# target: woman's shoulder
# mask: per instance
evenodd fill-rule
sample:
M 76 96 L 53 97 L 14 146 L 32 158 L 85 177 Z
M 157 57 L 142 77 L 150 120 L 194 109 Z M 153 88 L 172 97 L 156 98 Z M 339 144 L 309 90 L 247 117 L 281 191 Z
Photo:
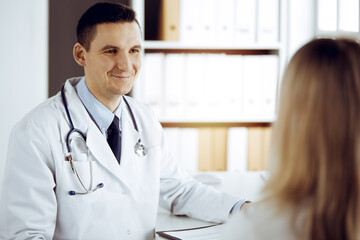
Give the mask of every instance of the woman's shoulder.
M 224 226 L 221 240 L 222 239 L 226 240 L 239 239 L 247 239 L 251 240 L 266 239 L 294 239 L 291 232 L 290 221 L 290 212 L 285 211 L 279 212 L 275 211 L 275 208 L 271 204 L 267 203 L 253 203 L 247 205 L 244 209 L 237 213 L 231 216 Z

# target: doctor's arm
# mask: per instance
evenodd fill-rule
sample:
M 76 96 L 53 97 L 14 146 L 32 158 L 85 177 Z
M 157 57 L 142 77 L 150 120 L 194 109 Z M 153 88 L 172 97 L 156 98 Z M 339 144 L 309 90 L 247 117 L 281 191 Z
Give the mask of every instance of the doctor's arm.
M 223 222 L 227 220 L 231 211 L 237 212 L 239 209 L 234 209 L 242 206 L 246 201 L 246 199 L 240 199 L 225 193 L 220 192 L 211 187 L 195 181 L 179 167 L 176 161 L 168 150 L 163 135 L 162 138 L 162 160 L 160 186 L 160 206 L 169 210 L 176 215 L 185 215 L 202 220 L 216 222 Z
M 23 122 L 15 126 L 11 134 L 8 148 L 8 152 L 1 194 L 0 195 L 0 239 L 52 239 L 55 227 L 57 207 L 54 189 L 55 185 L 52 154 L 49 146 L 49 142 L 44 133 L 35 123 Z

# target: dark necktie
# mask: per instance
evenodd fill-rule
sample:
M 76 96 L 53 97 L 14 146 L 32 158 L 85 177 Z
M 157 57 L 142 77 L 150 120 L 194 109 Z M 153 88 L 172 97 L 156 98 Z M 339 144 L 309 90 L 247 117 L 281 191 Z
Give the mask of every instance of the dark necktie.
M 121 132 L 119 128 L 119 118 L 116 116 L 114 116 L 114 120 L 113 121 L 109 127 L 107 131 L 107 139 L 108 143 L 114 154 L 119 164 L 120 164 L 121 148 Z

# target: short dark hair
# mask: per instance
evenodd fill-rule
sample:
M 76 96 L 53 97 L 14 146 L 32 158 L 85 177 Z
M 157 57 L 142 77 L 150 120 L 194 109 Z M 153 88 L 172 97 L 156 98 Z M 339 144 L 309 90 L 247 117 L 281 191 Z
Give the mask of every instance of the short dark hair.
M 102 3 L 97 3 L 89 8 L 80 18 L 77 27 L 77 39 L 80 44 L 89 52 L 91 42 L 94 38 L 96 33 L 96 25 L 104 23 L 134 22 L 136 22 L 140 28 L 139 22 L 136 18 L 136 14 L 133 9 L 125 5 L 119 3 L 107 2 Z

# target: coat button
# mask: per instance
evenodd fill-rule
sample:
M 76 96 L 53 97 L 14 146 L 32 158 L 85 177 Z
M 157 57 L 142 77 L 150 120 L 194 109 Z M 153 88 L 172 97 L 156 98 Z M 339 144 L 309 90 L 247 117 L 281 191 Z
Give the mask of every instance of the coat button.
M 129 235 L 131 235 L 131 232 L 128 228 L 127 233 Z

